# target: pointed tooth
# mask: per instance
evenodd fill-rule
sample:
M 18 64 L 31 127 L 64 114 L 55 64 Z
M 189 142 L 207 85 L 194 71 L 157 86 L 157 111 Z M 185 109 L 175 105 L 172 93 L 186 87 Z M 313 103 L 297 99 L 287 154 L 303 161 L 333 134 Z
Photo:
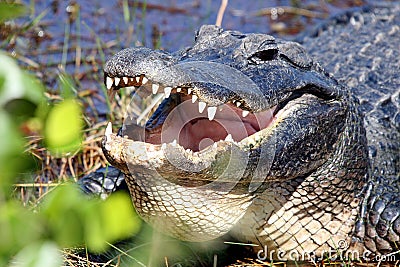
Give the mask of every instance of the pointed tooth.
M 176 146 L 177 144 L 177 140 L 175 138 L 172 143 L 173 146 Z
M 181 87 L 177 87 L 176 91 L 179 92 L 181 92 L 182 87 L 181 89 Z
M 243 110 L 242 113 L 242 117 L 246 117 L 249 113 L 249 111 Z
M 217 148 L 217 142 L 215 142 L 214 141 L 213 146 L 214 149 Z
M 105 135 L 108 136 L 112 134 L 112 123 L 110 122 L 108 122 L 105 132 Z
M 119 77 L 115 77 L 114 80 L 115 86 L 118 86 L 120 81 L 120 78 Z
M 149 80 L 145 77 L 142 78 L 142 83 L 143 85 L 147 83 L 148 81 Z
M 136 83 L 139 83 L 140 81 L 140 77 L 138 76 L 135 77 Z
M 166 148 L 166 143 L 162 143 L 161 148 L 161 149 L 165 150 Z
M 159 85 L 157 84 L 152 84 L 152 92 L 153 94 L 157 94 L 159 87 Z
M 214 119 L 217 109 L 217 107 L 208 107 L 207 111 L 208 113 L 208 118 L 210 121 Z
M 236 105 L 238 108 L 241 104 L 241 102 L 237 101 L 236 104 Z
M 191 94 L 192 90 L 192 88 L 188 88 L 188 94 Z
M 109 142 L 108 138 L 109 140 L 111 133 L 112 135 L 112 123 L 110 122 L 108 122 L 105 132 L 106 140 L 106 144 L 105 142 L 104 148 L 109 151 L 110 149 L 111 151 L 111 144 L 110 146 Z
M 122 78 L 123 80 L 125 85 L 129 84 L 128 83 L 128 77 L 124 77 Z
M 234 141 L 231 134 L 228 134 L 225 139 L 225 141 L 229 141 L 230 142 Z
M 107 76 L 106 79 L 106 86 L 108 90 L 110 90 L 113 84 L 113 79 L 112 78 Z
M 199 101 L 199 113 L 203 113 L 203 112 L 206 107 L 206 103 L 204 102 Z
M 164 88 L 165 98 L 168 98 L 169 97 L 172 90 L 172 88 L 170 87 L 166 87 Z
M 198 96 L 196 95 L 192 95 L 192 103 L 196 103 L 195 102 L 198 98 Z
M 132 77 L 130 78 L 129 78 L 132 83 L 134 80 L 134 78 Z

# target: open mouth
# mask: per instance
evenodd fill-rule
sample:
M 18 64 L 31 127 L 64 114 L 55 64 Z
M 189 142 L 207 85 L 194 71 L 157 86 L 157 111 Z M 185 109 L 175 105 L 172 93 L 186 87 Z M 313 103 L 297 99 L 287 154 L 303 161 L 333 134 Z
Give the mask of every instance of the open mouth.
M 151 81 L 143 75 L 132 77 L 111 77 L 105 73 L 104 81 L 111 97 L 121 88 L 133 86 L 143 93 L 148 95 L 153 94 L 154 100 L 151 106 L 147 108 L 149 114 L 145 114 L 148 118 L 143 127 L 139 127 L 137 119 L 125 121 L 121 135 L 136 141 L 143 141 L 150 144 L 159 145 L 166 143 L 178 144 L 190 152 L 197 152 L 212 146 L 216 146 L 219 141 L 232 142 L 238 143 L 271 126 L 276 119 L 277 105 L 260 112 L 252 112 L 245 101 L 237 95 L 226 102 L 218 106 L 209 105 L 201 96 L 199 87 L 190 84 L 173 87 L 167 86 Z

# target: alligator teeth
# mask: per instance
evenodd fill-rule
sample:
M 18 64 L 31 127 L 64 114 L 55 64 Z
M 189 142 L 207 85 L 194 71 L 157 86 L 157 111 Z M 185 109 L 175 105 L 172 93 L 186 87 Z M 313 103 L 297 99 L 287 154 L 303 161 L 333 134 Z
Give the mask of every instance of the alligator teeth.
M 149 80 L 145 77 L 142 78 L 142 83 L 143 85 L 147 83 L 148 81 Z
M 191 94 L 192 90 L 192 88 L 188 88 L 188 94 Z
M 208 118 L 210 121 L 214 119 L 217 109 L 217 107 L 208 107 L 207 111 L 208 113 Z
M 177 140 L 175 138 L 171 144 L 174 146 L 178 145 L 177 144 Z
M 140 77 L 138 76 L 135 77 L 136 83 L 140 83 Z
M 249 113 L 249 111 L 243 110 L 242 113 L 242 117 L 246 117 Z
M 106 86 L 108 90 L 110 90 L 113 84 L 113 79 L 112 78 L 107 76 L 106 81 Z
M 237 101 L 236 104 L 236 105 L 238 108 L 241 104 L 241 102 Z
M 114 80 L 115 86 L 118 86 L 120 81 L 120 78 L 119 77 L 115 77 Z
M 194 102 L 198 99 L 197 95 L 193 95 L 192 98 L 192 103 L 196 103 Z
M 217 142 L 215 142 L 214 141 L 213 146 L 214 149 L 217 148 Z
M 122 78 L 126 86 L 128 83 L 128 78 L 126 77 L 124 77 Z
M 162 143 L 161 148 L 161 149 L 165 150 L 166 148 L 166 143 Z
M 130 81 L 133 82 L 134 80 L 133 76 L 132 78 L 131 76 Z
M 171 87 L 166 87 L 164 88 L 165 98 L 168 98 L 170 96 L 172 89 Z
M 234 141 L 231 134 L 228 134 L 225 139 L 225 141 L 233 142 Z
M 177 87 L 176 91 L 179 92 L 181 92 L 182 87 L 181 89 L 181 87 Z
M 108 140 L 109 139 L 111 134 L 112 134 L 112 123 L 110 122 L 108 122 L 105 132 L 106 140 L 107 140 L 105 145 L 104 148 L 109 151 L 110 149 L 111 151 L 111 146 L 109 145 Z
M 199 113 L 202 113 L 206 107 L 206 103 L 204 102 L 199 101 L 199 102 L 198 105 L 199 103 L 198 109 L 199 107 Z
M 152 92 L 153 94 L 157 94 L 159 87 L 159 85 L 157 84 L 152 84 Z
M 108 122 L 105 132 L 105 134 L 108 138 L 112 133 L 112 123 L 110 122 Z

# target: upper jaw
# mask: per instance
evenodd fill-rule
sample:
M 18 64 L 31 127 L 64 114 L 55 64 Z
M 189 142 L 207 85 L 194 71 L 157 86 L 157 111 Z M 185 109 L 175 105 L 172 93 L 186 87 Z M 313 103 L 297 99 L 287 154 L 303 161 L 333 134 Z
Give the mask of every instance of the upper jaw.
M 150 93 L 154 90 L 164 92 L 168 96 L 171 90 L 182 90 L 182 93 L 195 95 L 201 101 L 210 106 L 216 107 L 225 103 L 234 102 L 240 102 L 242 110 L 257 112 L 270 108 L 276 104 L 264 99 L 264 93 L 260 88 L 258 84 L 254 83 L 248 75 L 232 67 L 227 64 L 209 61 L 193 59 L 182 61 L 174 57 L 166 57 L 164 52 L 154 51 L 149 52 L 147 48 L 130 48 L 121 51 L 111 58 L 106 64 L 104 70 L 104 81 L 107 88 L 112 91 L 117 90 L 122 87 L 130 86 L 139 87 L 145 85 L 151 81 L 151 85 L 146 87 Z
M 129 48 L 121 51 L 112 57 L 106 64 L 104 68 L 104 82 L 111 95 L 122 87 L 131 87 L 140 88 L 137 93 L 164 93 L 167 98 L 172 93 L 181 93 L 196 98 L 202 108 L 205 104 L 209 107 L 217 107 L 224 104 L 232 103 L 238 105 L 243 109 L 245 114 L 249 111 L 254 113 L 264 111 L 285 101 L 299 92 L 304 93 L 309 92 L 326 99 L 338 99 L 343 97 L 342 90 L 335 80 L 329 77 L 317 63 L 306 68 L 302 68 L 280 59 L 261 64 L 234 58 L 209 60 L 201 55 L 192 55 L 183 60 L 181 56 L 159 51 L 153 51 L 147 48 Z

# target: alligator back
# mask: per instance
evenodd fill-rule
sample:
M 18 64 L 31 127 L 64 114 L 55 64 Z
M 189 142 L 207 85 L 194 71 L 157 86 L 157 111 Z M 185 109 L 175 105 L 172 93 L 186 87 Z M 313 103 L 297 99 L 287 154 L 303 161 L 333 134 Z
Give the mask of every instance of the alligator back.
M 306 38 L 303 44 L 314 57 L 325 64 L 326 69 L 334 75 L 341 83 L 345 84 L 360 101 L 360 110 L 364 116 L 364 123 L 368 142 L 370 165 L 369 182 L 364 203 L 361 210 L 362 221 L 355 230 L 358 237 L 364 240 L 366 246 L 373 252 L 390 252 L 390 243 L 399 242 L 400 230 L 400 71 L 400 5 L 383 8 L 374 8 L 366 12 L 358 12 L 347 17 L 347 23 L 337 19 L 334 24 L 315 35 L 319 38 Z M 346 15 L 340 19 L 346 20 Z
M 400 37 L 400 6 L 396 5 L 385 8 L 371 8 L 366 11 L 347 14 L 335 19 L 332 24 L 326 24 L 323 30 L 317 32 L 314 37 L 305 39 L 303 45 L 312 56 L 324 65 L 327 71 L 333 74 L 341 83 L 350 88 L 352 92 L 360 101 L 360 109 L 364 116 L 365 130 L 366 128 L 371 164 L 371 176 L 376 178 L 380 176 L 391 177 L 398 184 L 400 169 L 400 155 L 399 151 L 400 141 L 399 133 L 400 129 Z
M 303 45 L 315 59 L 323 63 L 327 71 L 331 73 L 343 84 L 348 87 L 360 103 L 359 110 L 363 114 L 369 153 L 369 163 L 370 167 L 365 199 L 361 207 L 360 214 L 361 219 L 358 223 L 354 234 L 363 241 L 368 249 L 374 252 L 390 252 L 391 243 L 399 242 L 400 230 L 400 45 L 400 5 L 390 5 L 382 8 L 368 8 L 362 11 L 344 14 L 326 25 L 312 37 L 305 38 Z

